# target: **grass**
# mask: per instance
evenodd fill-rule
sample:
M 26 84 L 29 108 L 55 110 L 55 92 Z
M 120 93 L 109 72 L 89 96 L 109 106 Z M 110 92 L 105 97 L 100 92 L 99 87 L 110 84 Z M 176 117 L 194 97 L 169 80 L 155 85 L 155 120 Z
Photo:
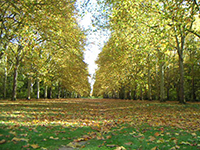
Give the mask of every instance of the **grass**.
M 22 127 L 8 126 L 1 127 L 0 133 L 4 135 L 4 139 L 6 137 L 7 142 L 5 144 L 1 145 L 0 144 L 0 149 L 17 150 L 25 149 L 29 148 L 30 149 L 34 149 L 34 145 L 40 149 L 46 149 L 51 150 L 56 149 L 62 145 L 64 144 L 65 145 L 73 141 L 73 139 L 77 139 L 91 130 L 89 127 L 79 128 L 67 128 L 60 126 L 31 126 L 27 127 L 21 126 Z
M 62 146 L 85 150 L 106 149 L 110 150 L 111 149 L 139 149 L 143 150 L 150 149 L 154 150 L 159 149 L 165 150 L 182 149 L 193 150 L 200 149 L 200 103 L 190 103 L 186 105 L 180 105 L 175 102 L 161 103 L 157 102 L 141 101 L 112 100 L 96 99 L 67 99 L 57 100 L 34 100 L 30 101 L 24 100 L 20 100 L 15 102 L 7 101 L 0 101 L 0 108 L 1 112 L 0 119 L 0 149 L 4 150 L 29 149 L 55 150 Z

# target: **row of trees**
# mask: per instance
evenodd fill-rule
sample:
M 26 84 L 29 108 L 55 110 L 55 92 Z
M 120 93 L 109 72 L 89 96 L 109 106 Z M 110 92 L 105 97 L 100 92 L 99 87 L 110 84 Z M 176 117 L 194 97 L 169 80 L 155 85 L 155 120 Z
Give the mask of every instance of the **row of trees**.
M 0 74 L 1 78 L 0 87 L 0 96 L 4 98 L 11 97 L 12 100 L 16 100 L 17 96 L 21 98 L 26 96 L 29 100 L 33 96 L 38 98 L 43 97 L 49 97 L 50 98 L 55 97 L 88 96 L 90 93 L 90 85 L 88 81 L 88 77 L 89 75 L 87 65 L 83 60 L 83 54 L 85 43 L 85 34 L 80 28 L 77 23 L 76 16 L 77 12 L 74 5 L 75 1 L 65 0 L 45 0 L 41 1 L 37 0 L 1 0 L 0 7 L 0 26 L 1 30 L 0 47 Z
M 93 95 L 98 96 L 132 99 L 149 99 L 147 100 L 157 99 L 161 101 L 178 99 L 181 103 L 185 103 L 187 99 L 194 101 L 200 99 L 200 64 L 199 60 L 200 56 L 200 32 L 199 5 L 196 1 L 184 0 L 133 0 L 135 1 L 124 0 L 117 1 L 107 0 L 105 3 L 110 7 L 111 12 L 109 26 L 112 32 L 109 40 L 104 47 L 97 60 L 98 68 L 96 72 L 96 81 L 94 85 Z

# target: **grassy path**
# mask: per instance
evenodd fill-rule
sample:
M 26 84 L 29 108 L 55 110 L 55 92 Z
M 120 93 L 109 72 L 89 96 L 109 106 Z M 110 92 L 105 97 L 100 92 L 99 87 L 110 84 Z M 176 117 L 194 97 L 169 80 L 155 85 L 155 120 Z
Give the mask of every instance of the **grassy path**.
M 35 100 L 29 101 L 25 100 L 21 100 L 14 102 L 0 100 L 0 107 L 1 112 L 0 117 L 0 149 L 4 150 L 29 149 L 34 149 L 51 150 L 58 149 L 62 150 L 79 149 L 89 149 L 93 150 L 98 149 L 142 149 L 140 150 L 150 149 L 154 150 L 159 149 L 200 149 L 200 103 L 189 103 L 186 105 L 180 105 L 176 102 L 161 103 L 157 102 L 120 100 L 108 99 L 110 100 L 102 99 L 53 99 L 49 100 Z

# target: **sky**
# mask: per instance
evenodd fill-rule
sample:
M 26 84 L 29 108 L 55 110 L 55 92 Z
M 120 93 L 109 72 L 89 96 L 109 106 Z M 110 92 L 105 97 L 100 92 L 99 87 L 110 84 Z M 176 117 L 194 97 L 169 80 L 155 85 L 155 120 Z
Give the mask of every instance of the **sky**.
M 95 13 L 97 13 L 98 9 L 99 8 L 95 8 L 93 9 L 89 9 L 92 11 L 88 12 L 86 11 L 84 16 L 80 17 L 78 22 L 79 22 L 80 27 L 84 30 L 88 30 L 87 35 L 87 45 L 85 46 L 84 59 L 84 60 L 88 65 L 89 72 L 91 76 L 90 75 L 89 81 L 92 87 L 95 81 L 94 81 L 93 77 L 97 68 L 97 64 L 95 64 L 96 59 L 97 61 L 98 55 L 101 51 L 103 47 L 105 42 L 108 40 L 109 36 L 109 31 L 98 30 L 95 29 L 97 28 L 92 25 L 92 20 Z M 77 3 L 80 10 L 83 11 L 83 6 L 81 9 L 80 4 L 85 0 L 77 0 Z M 97 2 L 96 0 L 92 0 L 89 5 L 94 6 L 96 5 L 97 7 Z M 95 32 L 92 31 L 96 30 Z

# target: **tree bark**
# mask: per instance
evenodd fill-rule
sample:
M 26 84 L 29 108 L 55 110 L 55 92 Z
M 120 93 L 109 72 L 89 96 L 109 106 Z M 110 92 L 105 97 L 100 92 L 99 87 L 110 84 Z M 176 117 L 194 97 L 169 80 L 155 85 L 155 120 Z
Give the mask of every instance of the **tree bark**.
M 30 100 L 31 98 L 31 80 L 29 76 L 28 78 L 28 85 L 27 89 L 28 87 L 27 95 L 27 99 Z
M 148 54 L 147 63 L 148 61 L 148 100 L 152 100 L 151 89 L 151 72 L 150 68 L 151 70 L 150 65 L 150 54 Z
M 151 82 L 150 71 L 150 67 L 148 70 L 148 100 L 152 100 L 151 93 Z
M 180 76 L 180 94 L 179 92 L 180 98 L 180 103 L 185 104 L 186 102 L 185 103 L 184 90 L 184 74 L 183 59 L 181 58 L 179 58 L 179 62 Z
M 13 101 L 16 101 L 17 93 L 17 87 L 18 73 L 19 64 L 19 60 L 17 59 L 15 66 L 14 71 L 13 86 L 12 96 L 11 100 Z
M 142 85 L 140 85 L 140 100 L 143 100 L 143 96 Z
M 18 75 L 18 71 L 20 64 L 21 59 L 22 61 L 22 57 L 20 57 L 22 49 L 23 49 L 23 46 L 19 45 L 18 44 L 17 54 L 15 62 L 14 71 L 13 86 L 12 96 L 11 99 L 12 101 L 16 101 L 17 95 L 17 85 Z
M 50 87 L 49 90 L 49 98 L 52 99 L 52 87 Z
M 182 48 L 178 50 L 179 56 L 179 64 L 180 78 L 180 88 L 179 86 L 180 90 L 179 97 L 180 97 L 180 101 L 179 102 L 183 104 L 186 104 L 184 92 L 184 72 L 183 57 L 183 49 Z
M 164 67 L 163 63 L 160 63 L 159 68 L 160 66 L 160 101 L 163 102 L 165 101 L 164 94 L 164 71 L 163 67 Z
M 40 99 L 40 82 L 38 78 L 37 81 L 37 99 Z
M 179 94 L 180 100 L 178 101 L 182 104 L 186 104 L 184 90 L 184 71 L 183 58 L 183 54 L 185 39 L 185 35 L 184 37 L 182 33 L 180 39 L 180 42 L 178 37 L 176 34 L 175 36 L 177 48 L 177 50 L 179 58 L 179 66 L 180 80 L 180 84 L 179 88 L 180 90 Z M 176 32 L 176 30 L 174 27 L 174 31 Z
M 60 83 L 59 81 L 58 86 L 58 99 L 60 99 L 61 92 Z
M 192 70 L 192 101 L 196 101 L 196 97 L 195 84 L 194 70 L 194 65 L 193 63 Z
M 45 89 L 45 91 L 44 98 L 47 99 L 48 93 L 48 86 L 46 84 Z
M 159 80 L 155 80 L 156 84 L 156 96 L 155 94 L 156 100 L 158 100 L 160 99 L 160 89 Z M 159 75 L 159 71 L 157 71 L 157 65 L 155 66 L 156 72 L 156 79 Z
M 4 71 L 5 69 L 4 78 L 4 87 L 3 85 L 4 89 L 4 93 L 3 91 L 4 94 L 3 96 L 5 100 L 7 96 L 7 68 L 5 66 Z

